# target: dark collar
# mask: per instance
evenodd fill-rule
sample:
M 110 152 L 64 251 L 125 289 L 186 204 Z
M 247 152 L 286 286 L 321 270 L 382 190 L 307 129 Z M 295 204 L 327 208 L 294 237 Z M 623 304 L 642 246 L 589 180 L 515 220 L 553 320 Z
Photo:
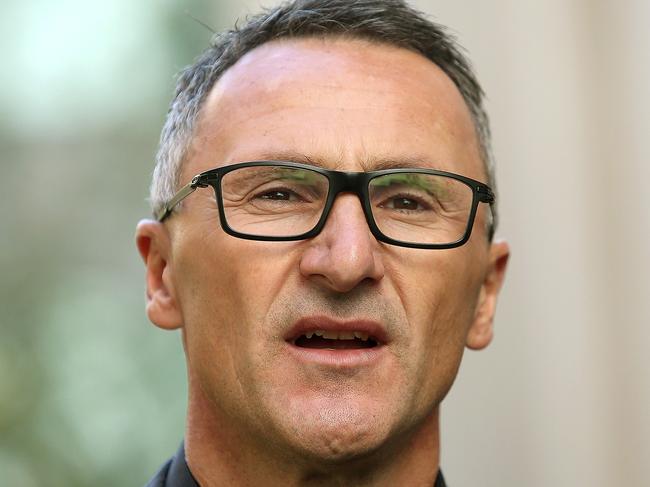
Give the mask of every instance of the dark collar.
M 146 487 L 200 487 L 198 483 L 192 475 L 186 462 L 183 443 L 182 442 L 174 457 L 167 462 L 147 485 Z M 435 483 L 433 487 L 447 487 L 442 474 L 439 470 Z
M 145 487 L 200 487 L 198 483 L 191 474 L 185 458 L 184 447 L 184 443 L 182 443 L 174 456 L 163 465 L 157 474 L 156 474 Z

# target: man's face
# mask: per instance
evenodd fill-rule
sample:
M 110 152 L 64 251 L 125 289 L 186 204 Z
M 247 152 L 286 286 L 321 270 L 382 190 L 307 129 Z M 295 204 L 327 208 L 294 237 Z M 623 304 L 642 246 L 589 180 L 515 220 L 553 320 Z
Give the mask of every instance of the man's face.
M 182 210 L 167 222 L 170 240 L 165 277 L 181 317 L 190 379 L 190 417 L 193 405 L 231 440 L 324 459 L 344 459 L 405 438 L 414 430 L 435 421 L 437 406 L 452 384 L 466 344 L 478 349 L 488 344 L 492 330 L 479 318 L 490 289 L 485 283 L 496 258 L 485 236 L 487 205 L 481 205 L 469 243 L 452 250 L 409 249 L 378 243 L 369 231 L 358 196 L 342 193 L 336 201 L 323 232 L 313 239 L 295 242 L 265 242 L 242 240 L 225 234 L 219 224 L 213 191 L 203 188 L 185 200 Z M 480 180 L 486 180 L 469 111 L 451 80 L 434 64 L 411 51 L 359 41 L 311 39 L 269 43 L 253 50 L 225 73 L 207 98 L 182 175 L 183 183 L 199 172 L 236 162 L 269 159 L 293 160 L 345 171 L 367 171 L 379 168 L 413 166 L 446 170 Z M 360 331 L 374 337 L 378 343 L 372 348 L 319 349 L 294 344 L 299 336 L 320 329 L 331 333 Z

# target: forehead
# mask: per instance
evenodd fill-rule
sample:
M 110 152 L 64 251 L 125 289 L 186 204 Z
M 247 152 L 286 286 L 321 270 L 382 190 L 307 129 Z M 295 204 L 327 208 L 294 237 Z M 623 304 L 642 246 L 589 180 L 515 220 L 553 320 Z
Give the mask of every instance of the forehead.
M 294 159 L 346 170 L 370 170 L 388 161 L 453 171 L 484 180 L 474 128 L 469 111 L 459 91 L 451 80 L 438 66 L 419 54 L 402 48 L 355 39 L 315 39 L 274 40 L 246 54 L 220 78 L 207 97 L 195 133 L 187 169 L 190 175 L 212 167 L 245 160 L 275 158 Z

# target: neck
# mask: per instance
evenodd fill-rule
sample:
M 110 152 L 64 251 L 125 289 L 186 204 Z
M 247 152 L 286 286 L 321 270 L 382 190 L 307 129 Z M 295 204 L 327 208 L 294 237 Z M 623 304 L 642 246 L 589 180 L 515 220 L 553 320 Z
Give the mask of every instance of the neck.
M 243 432 L 196 388 L 190 384 L 190 389 L 185 447 L 187 462 L 192 473 L 202 487 L 257 485 L 305 486 L 336 485 L 379 486 L 410 485 L 414 486 L 434 486 L 439 464 L 439 416 L 437 408 L 411 431 L 370 453 L 342 461 L 330 462 L 323 460 L 298 458 L 296 454 L 258 440 Z

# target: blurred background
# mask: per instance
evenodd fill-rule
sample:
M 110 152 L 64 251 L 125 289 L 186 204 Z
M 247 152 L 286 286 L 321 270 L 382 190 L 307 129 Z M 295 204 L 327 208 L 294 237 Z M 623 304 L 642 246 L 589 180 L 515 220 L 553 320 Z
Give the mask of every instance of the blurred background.
M 645 486 L 650 478 L 650 265 L 650 205 L 647 198 L 650 179 L 650 2 L 643 0 L 495 0 L 489 1 L 421 0 L 412 3 L 454 31 L 471 56 L 486 91 L 493 127 L 502 214 L 499 235 L 510 241 L 513 255 L 497 318 L 495 343 L 486 351 L 467 353 L 455 386 L 443 405 L 442 465 L 451 486 Z M 149 324 L 144 313 L 144 273 L 132 239 L 137 220 L 149 214 L 146 198 L 158 136 L 174 85 L 174 75 L 206 46 L 212 33 L 194 18 L 219 31 L 260 6 L 258 1 L 158 0 L 87 2 L 79 0 L 3 0 L 0 21 L 4 47 L 0 81 L 0 486 L 139 486 L 175 451 L 183 433 L 186 398 L 183 354 L 178 333 L 163 332 Z

